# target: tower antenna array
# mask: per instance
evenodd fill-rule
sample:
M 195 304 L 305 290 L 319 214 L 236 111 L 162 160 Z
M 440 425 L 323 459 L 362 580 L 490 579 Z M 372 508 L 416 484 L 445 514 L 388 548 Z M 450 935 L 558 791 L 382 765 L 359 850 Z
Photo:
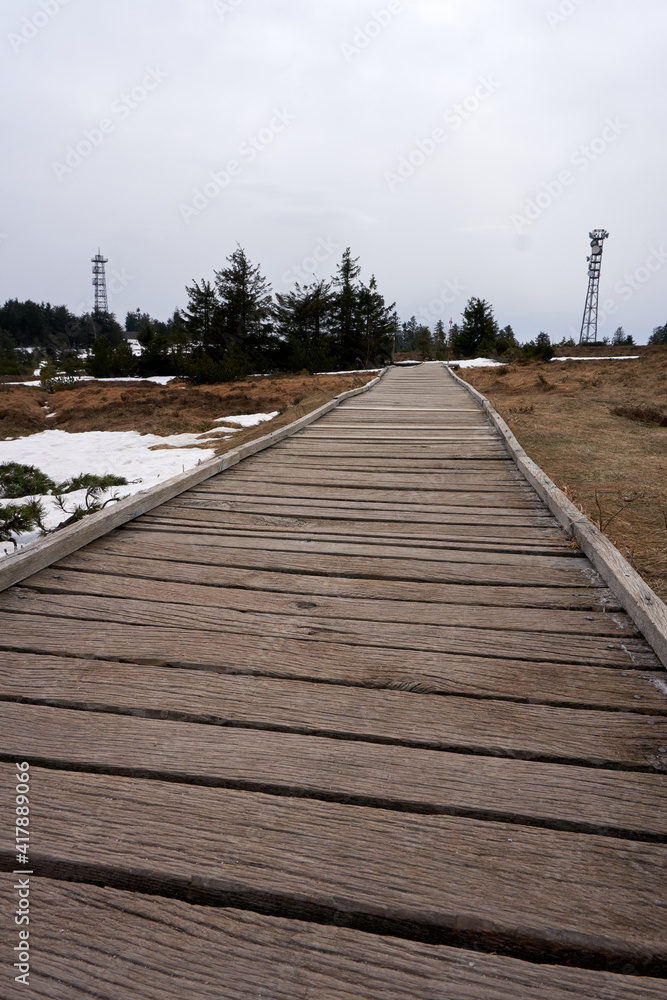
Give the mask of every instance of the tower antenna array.
M 581 330 L 579 343 L 597 343 L 598 309 L 599 286 L 604 240 L 609 237 L 609 233 L 602 229 L 595 229 L 588 234 L 591 240 L 591 254 L 587 259 L 589 266 L 588 272 L 589 276 L 589 282 Z
M 102 256 L 98 247 L 98 254 L 91 259 L 93 266 L 93 278 L 92 283 L 95 290 L 95 314 L 104 313 L 108 313 L 108 307 L 105 272 L 105 264 L 109 261 Z

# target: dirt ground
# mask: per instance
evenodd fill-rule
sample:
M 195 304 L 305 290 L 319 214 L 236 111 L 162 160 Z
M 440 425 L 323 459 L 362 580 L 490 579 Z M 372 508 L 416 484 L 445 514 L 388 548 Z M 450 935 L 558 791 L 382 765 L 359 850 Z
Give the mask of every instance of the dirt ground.
M 591 520 L 599 526 L 662 599 L 667 601 L 667 427 L 647 420 L 667 416 L 667 349 L 660 347 L 603 351 L 597 353 L 640 354 L 638 361 L 582 361 L 517 364 L 505 368 L 460 370 L 458 374 L 483 393 L 506 421 L 529 455 Z M 623 409 L 626 415 L 615 414 L 614 409 Z
M 204 433 L 212 429 L 216 418 L 239 414 L 279 411 L 280 415 L 270 422 L 235 435 L 235 442 L 241 443 L 301 416 L 340 393 L 362 385 L 376 376 L 370 372 L 346 375 L 310 375 L 290 374 L 248 378 L 231 383 L 197 386 L 175 380 L 164 387 L 150 382 L 79 382 L 74 387 L 49 394 L 37 387 L 0 384 L 0 440 L 19 437 L 50 429 L 58 429 L 73 432 L 104 430 L 119 431 L 131 430 L 163 436 L 184 433 Z M 202 441 L 202 447 L 212 447 L 209 439 Z M 219 451 L 229 447 L 229 443 L 220 443 Z

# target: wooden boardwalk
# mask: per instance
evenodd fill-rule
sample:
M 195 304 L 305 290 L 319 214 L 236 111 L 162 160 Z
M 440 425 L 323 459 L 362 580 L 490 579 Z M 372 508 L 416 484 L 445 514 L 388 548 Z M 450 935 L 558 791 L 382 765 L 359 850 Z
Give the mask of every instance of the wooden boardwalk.
M 0 969 L 0 996 L 80 1000 L 166 1000 L 240 998 L 331 1000 L 665 1000 L 667 965 L 665 874 L 667 819 L 667 688 L 664 669 L 627 614 L 520 475 L 478 404 L 439 366 L 389 371 L 378 384 L 290 438 L 174 498 L 0 594 L 0 790 L 5 818 L 14 816 L 16 761 L 31 764 L 30 989 L 14 982 L 9 948 Z M 16 909 L 14 829 L 5 821 L 0 843 L 4 913 Z

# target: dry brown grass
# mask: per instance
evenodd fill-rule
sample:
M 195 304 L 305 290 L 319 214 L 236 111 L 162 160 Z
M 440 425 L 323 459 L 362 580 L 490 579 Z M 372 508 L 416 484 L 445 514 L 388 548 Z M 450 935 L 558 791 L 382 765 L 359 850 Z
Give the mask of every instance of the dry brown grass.
M 632 418 L 643 412 L 667 413 L 667 349 L 661 347 L 642 349 L 639 361 L 588 361 L 535 363 L 509 366 L 505 375 L 498 369 L 463 369 L 459 374 L 486 396 L 509 425 L 528 454 L 608 536 L 663 600 L 667 600 L 667 427 Z
M 245 379 L 236 382 L 194 387 L 186 383 L 175 381 L 164 387 L 150 383 L 81 382 L 69 389 L 47 395 L 42 389 L 22 386 L 0 385 L 0 439 L 15 438 L 48 429 L 57 429 L 73 432 L 101 430 L 135 431 L 163 436 L 184 433 L 203 433 L 211 430 L 217 418 L 234 414 L 280 411 L 301 414 L 338 394 L 368 382 L 374 375 L 365 373 L 357 375 L 317 376 L 291 374 Z M 48 420 L 44 403 L 58 416 Z M 248 431 L 235 435 L 235 440 L 247 440 Z M 280 417 L 271 426 L 277 426 Z

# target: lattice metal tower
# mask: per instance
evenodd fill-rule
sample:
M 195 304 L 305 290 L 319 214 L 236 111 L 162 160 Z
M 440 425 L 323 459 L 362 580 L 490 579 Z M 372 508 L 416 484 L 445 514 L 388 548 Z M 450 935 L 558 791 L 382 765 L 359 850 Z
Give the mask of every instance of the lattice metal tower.
M 586 259 L 589 263 L 589 283 L 581 330 L 579 343 L 597 342 L 598 308 L 599 287 L 604 240 L 610 236 L 606 230 L 598 229 L 588 233 L 591 240 L 591 255 Z
M 109 261 L 102 256 L 98 247 L 98 254 L 91 259 L 93 266 L 93 284 L 95 291 L 95 305 L 94 310 L 96 314 L 101 313 L 108 313 L 108 306 L 105 271 L 105 264 Z

